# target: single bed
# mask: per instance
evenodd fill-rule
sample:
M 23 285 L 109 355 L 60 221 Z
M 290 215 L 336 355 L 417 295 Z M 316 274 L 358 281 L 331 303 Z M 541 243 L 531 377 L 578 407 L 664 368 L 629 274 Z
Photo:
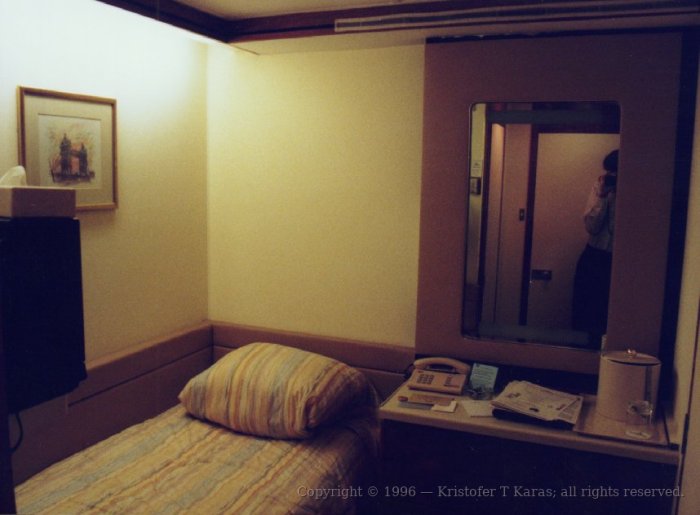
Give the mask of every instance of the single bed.
M 181 404 L 151 419 L 127 429 L 44 470 L 16 488 L 18 513 L 201 513 L 328 514 L 357 512 L 366 500 L 364 487 L 376 465 L 378 427 L 376 419 L 376 396 L 362 373 L 337 361 L 316 354 L 274 344 L 255 343 L 233 351 L 205 371 L 191 379 L 180 395 Z

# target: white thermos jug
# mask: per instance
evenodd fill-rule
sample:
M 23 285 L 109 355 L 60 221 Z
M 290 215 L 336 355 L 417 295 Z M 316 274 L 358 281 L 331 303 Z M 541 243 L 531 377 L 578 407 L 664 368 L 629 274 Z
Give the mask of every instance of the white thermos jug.
M 649 401 L 655 410 L 656 406 L 661 363 L 655 356 L 639 353 L 633 350 L 607 352 L 601 355 L 596 409 L 597 413 L 606 417 L 625 422 L 628 406 L 631 402 L 640 401 Z

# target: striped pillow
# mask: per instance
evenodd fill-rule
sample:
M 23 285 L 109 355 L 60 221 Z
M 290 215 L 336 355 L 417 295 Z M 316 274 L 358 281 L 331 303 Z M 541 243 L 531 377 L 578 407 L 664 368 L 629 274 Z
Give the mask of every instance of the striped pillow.
M 306 351 L 271 343 L 253 343 L 232 351 L 206 370 L 191 379 L 179 395 L 180 401 L 191 415 L 217 423 L 239 432 L 260 436 L 280 438 L 305 438 L 310 436 L 314 429 L 331 421 L 356 406 L 371 404 L 374 399 L 372 387 L 361 372 L 336 360 Z

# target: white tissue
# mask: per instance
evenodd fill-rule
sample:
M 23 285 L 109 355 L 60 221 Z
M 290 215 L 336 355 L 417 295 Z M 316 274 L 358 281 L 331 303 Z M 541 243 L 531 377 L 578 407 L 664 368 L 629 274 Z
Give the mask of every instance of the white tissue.
M 22 166 L 15 166 L 8 170 L 0 179 L 0 185 L 5 186 L 25 186 L 27 185 L 25 168 Z

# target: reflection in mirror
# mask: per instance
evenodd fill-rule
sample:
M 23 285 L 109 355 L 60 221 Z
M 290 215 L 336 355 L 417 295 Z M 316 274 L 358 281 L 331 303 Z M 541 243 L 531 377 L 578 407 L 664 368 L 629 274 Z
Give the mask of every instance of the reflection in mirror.
M 582 348 L 599 349 L 606 330 L 616 191 L 617 155 L 606 158 L 619 147 L 619 105 L 609 102 L 552 103 L 478 103 L 471 108 L 469 191 L 463 322 L 463 334 L 474 337 L 540 343 Z

